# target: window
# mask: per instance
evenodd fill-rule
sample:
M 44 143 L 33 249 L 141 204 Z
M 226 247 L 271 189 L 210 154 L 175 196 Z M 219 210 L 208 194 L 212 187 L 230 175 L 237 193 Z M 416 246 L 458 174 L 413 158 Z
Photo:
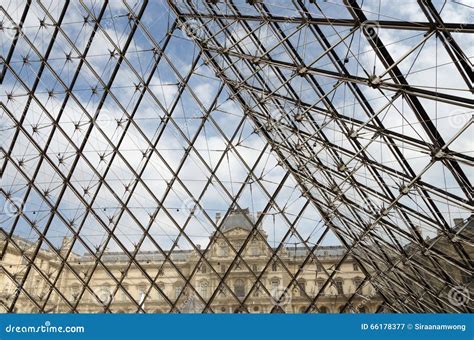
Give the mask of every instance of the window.
M 323 266 L 322 265 L 318 263 L 317 266 L 317 270 L 318 272 L 322 272 L 323 270 Z
M 279 279 L 277 278 L 275 278 L 271 280 L 272 293 L 273 292 L 274 292 L 278 289 L 279 285 Z
M 122 283 L 121 300 L 123 301 L 127 301 L 128 299 L 128 297 L 126 291 L 128 291 L 128 284 L 124 283 Z
M 358 312 L 361 313 L 366 313 L 366 308 L 364 306 L 360 306 L 358 309 Z
M 344 309 L 345 305 L 344 307 L 343 305 L 339 307 L 339 313 L 345 313 L 345 307 Z
M 323 296 L 325 295 L 323 294 L 325 294 L 323 289 L 324 283 L 324 281 L 318 281 L 318 288 L 320 292 L 320 295 Z
M 206 265 L 202 264 L 204 265 L 201 265 L 201 273 L 205 274 L 207 272 L 207 268 Z
M 304 296 L 305 289 L 305 285 L 306 283 L 304 279 L 299 279 L 298 282 L 299 294 L 300 296 Z
M 258 268 L 256 264 L 253 264 L 252 267 L 253 272 L 257 272 L 258 270 Z
M 244 298 L 246 294 L 245 291 L 245 284 L 243 280 L 239 279 L 235 281 L 234 288 L 234 292 L 236 296 L 240 298 Z
M 163 293 L 162 293 L 158 290 L 157 298 L 159 302 L 160 301 L 163 300 L 163 296 L 165 289 L 165 284 L 161 282 L 160 281 L 157 285 L 159 288 Z
M 251 255 L 253 256 L 257 256 L 261 254 L 259 254 L 259 250 L 258 243 L 256 241 L 252 241 L 251 248 Z
M 278 264 L 275 262 L 273 262 L 272 265 L 272 271 L 276 272 L 277 270 L 278 272 Z
M 228 246 L 225 242 L 221 242 L 219 245 L 218 252 L 218 256 L 223 257 L 229 256 L 228 255 L 229 251 Z
M 260 291 L 260 286 L 258 283 L 253 292 L 253 296 L 255 297 L 259 297 Z
M 140 283 L 138 287 L 138 300 L 140 303 L 143 301 L 141 300 L 145 298 L 146 291 L 146 287 L 145 283 Z
M 328 308 L 326 306 L 323 306 L 319 307 L 319 313 L 328 313 Z
M 353 271 L 359 271 L 359 268 L 357 263 L 353 263 Z
M 357 277 L 358 278 L 354 278 L 354 279 L 353 282 L 354 280 L 355 289 L 356 289 L 361 285 L 362 281 L 362 279 Z
M 73 299 L 75 302 L 78 298 L 80 290 L 79 284 L 74 284 L 71 289 L 71 294 L 73 298 Z
M 200 294 L 202 298 L 207 298 L 208 290 L 208 285 L 209 285 L 207 281 L 202 281 L 199 286 L 199 294 Z
M 226 266 L 225 265 L 221 265 L 220 267 L 221 269 L 221 273 L 225 273 L 226 271 Z
M 339 295 L 343 295 L 344 293 L 343 285 L 343 281 L 339 279 L 335 283 L 337 291 L 338 296 Z

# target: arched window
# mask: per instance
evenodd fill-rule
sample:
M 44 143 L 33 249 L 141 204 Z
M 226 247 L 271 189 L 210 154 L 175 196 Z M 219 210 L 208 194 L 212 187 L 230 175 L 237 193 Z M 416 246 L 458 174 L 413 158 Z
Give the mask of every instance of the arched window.
M 326 306 L 323 306 L 319 307 L 319 313 L 328 313 L 328 308 Z
M 306 285 L 306 280 L 304 279 L 298 279 L 297 284 L 298 282 L 299 294 L 301 296 L 303 296 L 305 291 Z
M 276 291 L 279 288 L 280 282 L 278 278 L 273 278 L 271 281 L 271 285 L 272 291 Z
M 361 279 L 363 278 L 357 277 L 353 279 L 354 284 L 355 288 L 356 291 L 362 283 L 363 280 Z
M 367 313 L 365 306 L 360 306 L 358 309 L 358 313 Z
M 336 279 L 335 284 L 337 292 L 338 295 L 342 295 L 344 294 L 344 290 L 343 285 L 344 284 L 343 280 L 339 278 L 340 279 Z
M 237 279 L 234 284 L 234 292 L 236 296 L 240 298 L 244 298 L 246 294 L 245 289 L 245 284 L 243 280 L 239 279 Z
M 324 288 L 323 290 L 324 282 L 323 280 L 320 280 L 316 283 L 318 284 L 318 288 L 320 292 L 320 295 L 323 296 L 325 295 Z
M 345 308 L 344 307 L 346 306 L 342 305 L 339 307 L 339 313 L 345 313 Z

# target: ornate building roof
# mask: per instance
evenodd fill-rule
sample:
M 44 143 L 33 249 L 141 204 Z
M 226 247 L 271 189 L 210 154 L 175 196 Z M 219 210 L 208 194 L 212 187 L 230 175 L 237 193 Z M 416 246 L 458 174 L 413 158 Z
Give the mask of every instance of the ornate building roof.
M 221 230 L 224 233 L 234 229 L 239 228 L 244 229 L 250 231 L 252 230 L 256 221 L 254 216 L 250 213 L 248 208 L 243 209 L 235 209 L 230 212 L 227 217 L 226 216 L 222 223 Z

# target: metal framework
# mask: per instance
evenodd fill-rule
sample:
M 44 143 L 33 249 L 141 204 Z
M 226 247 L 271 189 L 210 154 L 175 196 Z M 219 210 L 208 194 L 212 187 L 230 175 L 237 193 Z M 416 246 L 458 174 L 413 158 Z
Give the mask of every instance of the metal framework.
M 473 8 L 461 1 L 411 1 L 409 11 L 384 1 L 247 0 L 91 1 L 2 1 L 1 8 L 1 199 L 2 261 L 10 248 L 21 253 L 27 264 L 20 274 L 1 264 L 3 272 L 18 289 L 1 304 L 12 313 L 20 299 L 27 299 L 40 313 L 52 310 L 59 300 L 72 312 L 81 312 L 81 298 L 86 292 L 101 300 L 91 283 L 97 270 L 106 271 L 115 295 L 121 291 L 133 301 L 136 312 L 146 312 L 147 297 L 157 290 L 165 298 L 171 312 L 178 312 L 186 290 L 198 297 L 201 312 L 214 312 L 213 303 L 221 290 L 226 289 L 242 311 L 248 311 L 247 301 L 257 287 L 271 299 L 272 291 L 262 277 L 278 261 L 291 279 L 284 291 L 293 289 L 307 266 L 318 263 L 317 251 L 325 246 L 340 245 L 346 250 L 332 270 L 325 269 L 327 278 L 322 289 L 330 286 L 347 258 L 355 258 L 365 277 L 340 311 L 350 311 L 364 286 L 373 285 L 383 302 L 378 311 L 409 312 L 472 312 L 473 236 L 472 208 L 473 122 Z M 147 251 L 157 252 L 185 283 L 177 299 L 167 296 L 157 282 L 162 270 L 150 270 L 138 256 Z M 232 212 L 249 207 L 257 219 L 245 218 L 254 226 L 239 249 L 221 231 L 222 223 Z M 242 253 L 254 238 L 271 234 L 265 244 L 268 255 L 264 269 L 255 274 Z M 234 259 L 223 274 L 208 258 L 214 237 L 224 238 Z M 236 264 L 251 272 L 253 285 L 244 298 L 236 297 L 228 281 Z M 191 281 L 204 263 L 221 282 L 209 297 L 203 297 Z M 133 268 L 148 282 L 144 299 L 136 300 L 123 284 Z M 82 287 L 74 301 L 59 286 L 65 272 L 72 273 Z M 196 251 L 196 265 L 186 274 L 175 263 L 177 254 L 184 249 Z M 110 249 L 126 254 L 127 264 L 118 273 L 102 258 Z M 304 249 L 305 255 L 295 269 L 285 265 L 281 254 L 292 247 Z M 94 260 L 91 271 L 82 274 L 72 263 L 74 253 L 85 253 Z M 54 273 L 43 268 L 37 259 L 44 250 L 61 263 Z M 307 312 L 317 312 L 322 290 L 313 294 L 303 291 Z M 49 286 L 46 293 L 39 296 L 31 282 L 34 274 Z M 60 248 L 63 237 L 71 237 L 72 243 L 65 253 Z M 114 312 L 111 299 L 102 305 L 104 312 Z M 463 304 L 452 297 L 461 290 Z

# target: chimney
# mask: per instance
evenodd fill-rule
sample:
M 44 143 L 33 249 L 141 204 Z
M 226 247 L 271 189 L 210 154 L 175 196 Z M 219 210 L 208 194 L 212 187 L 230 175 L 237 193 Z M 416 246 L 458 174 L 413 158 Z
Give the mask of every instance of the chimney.
M 67 237 L 67 236 L 63 238 L 62 243 L 60 249 L 60 255 L 64 257 L 67 253 L 71 247 L 72 246 L 73 238 L 71 237 Z

